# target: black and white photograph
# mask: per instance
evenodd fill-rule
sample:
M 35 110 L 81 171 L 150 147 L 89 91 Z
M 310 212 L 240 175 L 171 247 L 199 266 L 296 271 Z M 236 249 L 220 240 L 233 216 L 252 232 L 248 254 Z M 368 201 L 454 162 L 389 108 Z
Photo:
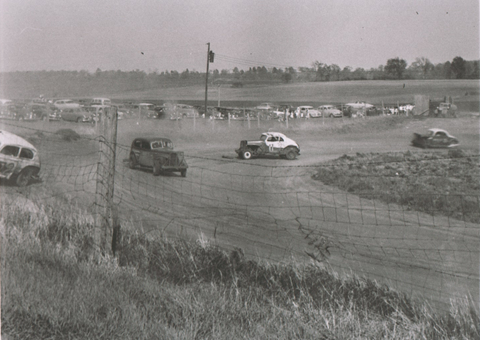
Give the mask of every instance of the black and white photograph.
M 169 343 L 168 359 L 189 348 L 191 357 L 282 357 L 323 354 L 344 358 L 335 343 L 320 352 L 320 342 L 293 343 L 289 340 L 367 340 L 480 340 L 480 5 L 476 0 L 0 0 L 0 216 L 1 346 L 25 350 L 16 340 L 202 340 L 185 346 Z M 381 354 L 364 342 L 356 342 L 352 357 L 369 350 L 369 358 L 399 357 L 407 347 L 397 342 Z M 460 356 L 442 341 L 422 356 Z M 232 352 L 235 343 L 207 343 L 203 340 L 248 340 L 244 351 Z M 121 341 L 115 352 L 128 358 L 139 355 Z M 83 344 L 67 351 L 78 354 L 88 346 Z M 164 345 L 149 343 L 159 353 Z M 282 340 L 276 343 L 251 340 Z

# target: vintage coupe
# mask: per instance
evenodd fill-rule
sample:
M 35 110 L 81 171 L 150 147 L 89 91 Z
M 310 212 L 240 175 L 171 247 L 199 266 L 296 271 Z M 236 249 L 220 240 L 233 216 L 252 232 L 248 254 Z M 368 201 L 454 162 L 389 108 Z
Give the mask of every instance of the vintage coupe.
M 32 179 L 36 178 L 40 170 L 40 160 L 37 149 L 31 144 L 21 137 L 3 130 L 0 130 L 0 178 L 8 180 L 14 181 L 17 186 L 24 187 L 28 185 Z
M 240 143 L 240 148 L 235 150 L 239 157 L 239 158 L 247 160 L 256 157 L 264 155 L 278 155 L 289 160 L 293 160 L 300 155 L 300 146 L 293 140 L 281 133 L 275 132 L 268 132 L 266 133 L 262 133 L 260 140 L 242 140 Z
M 428 129 L 428 133 L 424 134 L 414 133 L 414 136 L 412 140 L 412 145 L 424 148 L 451 148 L 459 146 L 459 140 L 455 137 L 451 135 L 445 130 L 436 128 Z
M 187 170 L 188 166 L 184 157 L 184 152 L 178 151 L 174 151 L 174 147 L 172 142 L 170 139 L 157 137 L 153 137 L 149 138 L 136 138 L 132 143 L 129 158 L 129 166 L 132 170 L 138 167 L 152 169 L 154 176 L 158 176 L 163 172 L 180 172 L 182 177 L 186 177 Z

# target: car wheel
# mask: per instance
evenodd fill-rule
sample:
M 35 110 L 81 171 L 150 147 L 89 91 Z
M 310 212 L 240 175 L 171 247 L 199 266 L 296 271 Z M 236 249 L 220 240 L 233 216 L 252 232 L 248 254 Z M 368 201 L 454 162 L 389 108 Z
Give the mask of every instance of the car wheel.
M 41 119 L 43 121 L 47 121 L 48 117 L 45 115 L 43 115 Z
M 129 168 L 131 169 L 135 169 L 137 165 L 137 161 L 136 160 L 135 155 L 131 154 L 129 160 Z
M 21 115 L 18 119 L 18 121 L 24 121 L 24 117 L 22 116 Z
M 330 114 L 329 117 L 332 118 L 334 117 L 333 114 Z
M 77 123 L 81 122 L 82 118 L 80 118 L 80 117 L 76 119 L 76 121 Z
M 181 176 L 185 178 L 186 176 L 187 170 L 185 169 L 183 170 L 181 170 Z
M 242 155 L 243 159 L 247 160 L 251 159 L 252 155 L 251 151 L 250 150 L 246 150 L 244 151 L 243 151 Z
M 30 182 L 34 174 L 34 170 L 31 168 L 24 168 L 17 177 L 15 182 L 18 187 L 26 187 Z
M 157 163 L 159 162 L 154 162 L 153 165 L 153 175 L 155 176 L 159 176 L 161 172 L 161 166 Z
M 294 150 L 288 150 L 286 154 L 286 158 L 289 160 L 295 160 L 297 155 L 297 152 Z

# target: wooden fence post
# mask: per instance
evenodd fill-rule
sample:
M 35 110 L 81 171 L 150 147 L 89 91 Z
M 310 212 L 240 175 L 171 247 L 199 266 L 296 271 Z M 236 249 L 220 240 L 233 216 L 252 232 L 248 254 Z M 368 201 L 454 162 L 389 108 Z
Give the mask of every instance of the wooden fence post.
M 113 201 L 116 152 L 117 122 L 118 117 L 116 108 L 111 107 L 104 110 L 103 119 L 103 131 L 99 138 L 99 161 L 97 165 L 97 172 L 95 202 L 94 207 L 95 214 L 94 237 L 94 256 L 105 256 L 112 255 L 112 243 L 113 229 L 117 222 Z

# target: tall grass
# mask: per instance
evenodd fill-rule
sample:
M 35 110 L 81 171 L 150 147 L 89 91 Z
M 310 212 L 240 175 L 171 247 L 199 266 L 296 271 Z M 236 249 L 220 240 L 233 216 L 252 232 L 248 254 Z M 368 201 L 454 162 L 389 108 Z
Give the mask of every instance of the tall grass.
M 92 240 L 93 222 L 92 216 L 73 205 L 58 202 L 37 204 L 27 200 L 19 203 L 18 196 L 2 196 L 0 224 L 2 277 L 2 336 L 14 339 L 479 339 L 478 313 L 470 308 L 467 302 L 453 305 L 449 314 L 437 314 L 430 308 L 373 281 L 356 277 L 342 279 L 333 274 L 314 266 L 274 265 L 246 259 L 240 248 L 228 253 L 216 247 L 200 233 L 197 239 L 168 238 L 159 233 L 146 234 L 128 224 L 122 224 L 121 234 L 115 249 L 116 257 L 94 262 L 83 256 Z

